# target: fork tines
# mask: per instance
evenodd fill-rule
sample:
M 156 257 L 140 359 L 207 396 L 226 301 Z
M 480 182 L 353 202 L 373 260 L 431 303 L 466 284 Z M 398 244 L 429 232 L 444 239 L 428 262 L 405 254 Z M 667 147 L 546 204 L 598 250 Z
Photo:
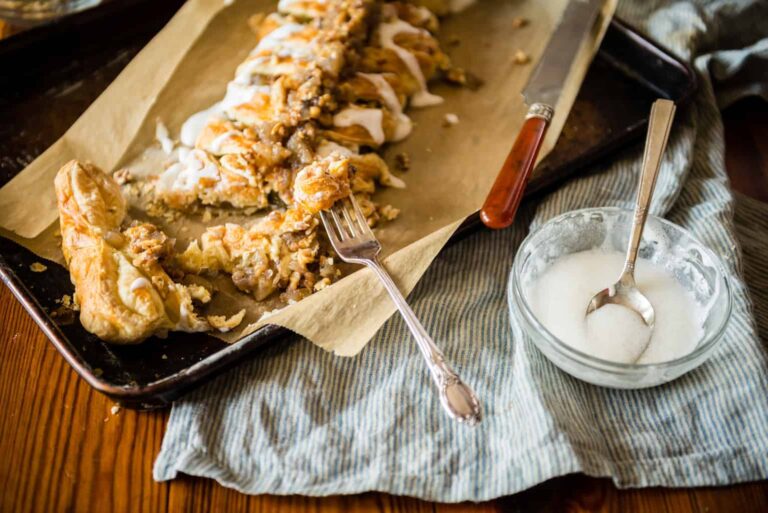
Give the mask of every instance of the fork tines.
M 353 195 L 349 197 L 336 202 L 331 209 L 321 212 L 321 218 L 332 243 L 336 248 L 336 241 L 349 242 L 363 242 L 376 239 Z

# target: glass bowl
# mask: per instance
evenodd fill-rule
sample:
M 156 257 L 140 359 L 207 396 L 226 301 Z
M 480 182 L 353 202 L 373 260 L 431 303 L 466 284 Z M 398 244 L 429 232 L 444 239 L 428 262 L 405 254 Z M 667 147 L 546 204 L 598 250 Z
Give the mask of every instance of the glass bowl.
M 598 248 L 604 250 L 626 251 L 633 212 L 616 208 L 589 208 L 566 213 L 554 218 L 529 235 L 520 246 L 511 271 L 508 287 L 508 301 L 512 318 L 517 320 L 525 336 L 555 365 L 572 376 L 596 385 L 617 388 L 642 388 L 655 386 L 675 379 L 703 363 L 713 352 L 722 338 L 732 307 L 732 293 L 727 273 L 719 258 L 686 230 L 668 221 L 649 215 L 638 256 L 661 265 L 674 276 L 681 285 L 693 294 L 697 303 L 708 309 L 702 336 L 691 353 L 677 359 L 660 363 L 626 364 L 604 360 L 579 351 L 551 334 L 536 318 L 529 304 L 526 287 L 556 259 L 569 254 Z

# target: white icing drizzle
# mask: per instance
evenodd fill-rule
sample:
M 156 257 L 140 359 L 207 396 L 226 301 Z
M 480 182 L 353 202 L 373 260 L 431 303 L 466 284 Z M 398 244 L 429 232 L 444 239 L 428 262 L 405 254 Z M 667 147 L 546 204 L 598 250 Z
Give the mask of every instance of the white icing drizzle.
M 155 134 L 156 138 L 161 145 L 163 152 L 169 155 L 173 152 L 174 147 L 174 143 L 170 137 L 169 132 L 167 128 L 164 124 L 161 119 L 158 118 L 156 121 L 156 130 Z
M 215 163 L 206 158 L 206 153 L 198 149 L 193 149 L 182 156 L 180 151 L 180 161 L 172 165 L 161 174 L 155 186 L 159 192 L 166 192 L 184 190 L 192 190 L 197 186 L 202 178 L 207 178 L 219 180 L 220 176 L 218 169 Z
M 399 189 L 403 189 L 407 187 L 405 181 L 391 173 L 391 171 L 387 168 L 382 169 L 382 174 L 379 178 L 380 183 L 386 186 Z
M 130 287 L 130 292 L 134 292 L 139 289 L 144 288 L 152 288 L 151 284 L 145 277 L 140 277 L 135 279 L 132 283 Z
M 229 130 L 217 136 L 211 143 L 210 146 L 210 151 L 215 154 L 221 153 L 221 148 L 222 144 L 238 134 L 238 132 L 233 130 Z
M 238 84 L 242 84 L 246 85 L 251 84 L 252 75 L 255 70 L 265 62 L 265 57 L 258 57 L 244 62 L 239 66 L 238 66 L 235 77 L 233 81 Z
M 308 26 L 297 23 L 287 23 L 275 29 L 260 40 L 256 47 L 252 50 L 251 55 L 261 54 L 259 53 L 269 52 L 279 48 L 293 46 L 297 44 L 306 45 L 306 40 L 291 39 L 292 36 L 306 29 Z
M 262 93 L 269 94 L 270 90 L 270 86 L 266 85 L 246 85 L 237 83 L 233 81 L 228 83 L 227 90 L 225 97 L 220 103 L 221 110 L 224 111 L 242 104 L 250 102 L 258 93 Z
M 366 129 L 376 144 L 380 145 L 385 142 L 385 136 L 383 128 L 383 111 L 379 109 L 364 108 L 352 106 L 344 109 L 335 115 L 333 119 L 334 126 L 341 127 L 348 127 L 358 125 Z
M 424 107 L 439 104 L 443 102 L 443 98 L 439 96 L 431 94 L 428 90 L 425 78 L 416 58 L 411 52 L 404 48 L 397 45 L 394 41 L 395 36 L 402 33 L 413 33 L 418 34 L 425 33 L 426 31 L 413 26 L 402 20 L 396 19 L 390 22 L 381 23 L 379 27 L 380 39 L 380 43 L 383 48 L 388 48 L 395 52 L 408 69 L 417 82 L 420 88 L 413 96 L 411 100 L 411 105 L 415 107 Z
M 190 147 L 194 147 L 198 137 L 209 121 L 216 118 L 223 118 L 226 110 L 231 108 L 251 101 L 257 93 L 269 93 L 270 89 L 269 85 L 249 85 L 238 83 L 234 81 L 228 83 L 227 92 L 223 100 L 202 111 L 196 113 L 189 117 L 183 124 L 181 129 L 180 138 L 183 145 Z
M 396 121 L 396 125 L 394 134 L 392 138 L 393 141 L 400 141 L 406 138 L 412 132 L 412 123 L 410 118 L 403 113 L 403 109 L 394 90 L 390 84 L 382 74 L 376 74 L 362 73 L 358 72 L 357 74 L 371 82 L 377 88 L 377 92 L 385 107 L 393 113 Z
M 264 37 L 251 52 L 251 58 L 242 63 L 237 69 L 234 82 L 240 84 L 250 84 L 255 71 L 271 61 L 274 57 L 289 58 L 295 61 L 310 61 L 314 55 L 314 42 L 316 37 L 309 38 L 303 32 L 309 31 L 309 26 L 295 23 L 288 23 L 277 28 Z
M 207 109 L 196 113 L 189 117 L 184 123 L 181 128 L 180 137 L 182 144 L 189 147 L 193 147 L 199 135 L 210 120 L 216 117 L 222 117 L 222 111 L 221 102 L 218 102 Z
M 323 140 L 318 146 L 316 152 L 317 155 L 322 158 L 326 157 L 335 152 L 345 157 L 350 157 L 358 154 L 358 153 L 345 146 L 343 146 L 332 141 Z

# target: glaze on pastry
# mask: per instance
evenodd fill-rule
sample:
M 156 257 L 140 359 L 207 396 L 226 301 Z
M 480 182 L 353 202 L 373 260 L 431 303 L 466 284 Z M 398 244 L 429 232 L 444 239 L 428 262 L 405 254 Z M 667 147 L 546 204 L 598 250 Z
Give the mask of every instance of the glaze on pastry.
M 72 231 L 72 194 L 66 186 L 73 176 L 83 176 L 105 201 L 121 207 L 115 212 L 98 208 L 88 214 L 110 219 L 77 225 L 88 238 L 87 250 L 67 236 L 65 253 L 83 310 L 83 325 L 104 339 L 125 343 L 138 341 L 154 333 L 174 329 L 203 330 L 220 327 L 220 319 L 205 319 L 193 313 L 192 300 L 208 300 L 170 279 L 157 261 L 163 257 L 188 274 L 229 273 L 236 287 L 259 301 L 276 294 L 290 303 L 327 286 L 340 276 L 330 247 L 320 231 L 318 213 L 353 193 L 371 226 L 398 215 L 395 207 L 377 205 L 372 198 L 377 186 L 406 187 L 376 151 L 409 135 L 414 128 L 404 108 L 436 105 L 443 100 L 429 91 L 428 82 L 452 69 L 435 36 L 439 20 L 428 9 L 406 2 L 371 0 L 280 0 L 277 12 L 261 18 L 255 29 L 259 43 L 236 69 L 222 100 L 190 117 L 181 127 L 179 148 L 164 135 L 161 142 L 174 161 L 152 181 L 154 197 L 167 207 L 185 212 L 206 205 L 262 214 L 250 223 L 212 226 L 177 256 L 164 255 L 146 263 L 134 249 L 155 240 L 151 229 L 118 232 L 125 206 L 115 186 L 91 167 L 70 162 L 57 177 L 63 230 Z M 88 267 L 93 260 L 99 272 Z M 133 279 L 126 293 L 124 283 Z M 106 278 L 109 286 L 97 285 Z

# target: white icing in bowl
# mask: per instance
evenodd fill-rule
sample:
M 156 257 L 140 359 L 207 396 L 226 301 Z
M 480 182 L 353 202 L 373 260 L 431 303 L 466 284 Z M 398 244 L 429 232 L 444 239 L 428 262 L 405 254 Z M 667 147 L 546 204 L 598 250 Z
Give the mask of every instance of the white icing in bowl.
M 614 208 L 590 208 L 566 213 L 549 221 L 528 236 L 518 250 L 508 283 L 508 300 L 513 321 L 516 345 L 528 340 L 559 368 L 580 379 L 598 385 L 619 388 L 640 388 L 654 386 L 670 381 L 702 364 L 711 354 L 722 337 L 732 306 L 732 295 L 727 273 L 719 258 L 684 229 L 660 218 L 649 216 L 640 250 L 640 258 L 649 261 L 677 280 L 704 313 L 700 335 L 687 354 L 662 362 L 619 363 L 600 358 L 571 346 L 552 333 L 537 317 L 533 307 L 530 286 L 556 261 L 568 255 L 585 251 L 625 252 L 632 216 L 631 211 Z

